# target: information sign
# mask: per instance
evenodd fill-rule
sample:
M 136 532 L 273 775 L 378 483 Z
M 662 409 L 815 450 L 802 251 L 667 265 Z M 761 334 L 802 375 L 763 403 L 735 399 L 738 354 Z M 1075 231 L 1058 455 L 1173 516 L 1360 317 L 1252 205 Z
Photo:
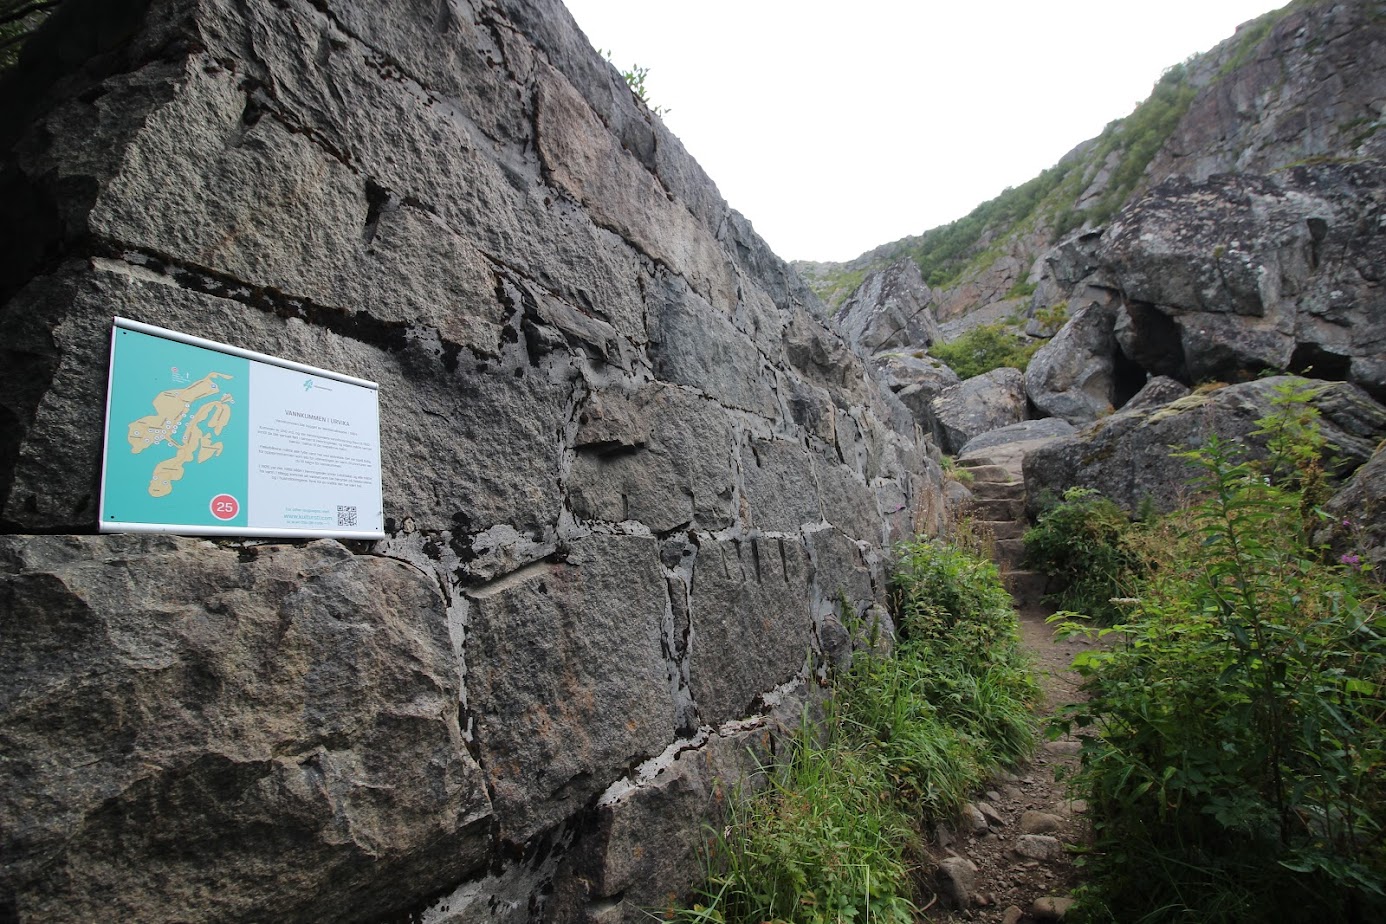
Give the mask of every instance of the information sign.
M 117 317 L 113 324 L 100 507 L 100 531 L 286 537 L 384 538 L 377 387 L 375 383 Z

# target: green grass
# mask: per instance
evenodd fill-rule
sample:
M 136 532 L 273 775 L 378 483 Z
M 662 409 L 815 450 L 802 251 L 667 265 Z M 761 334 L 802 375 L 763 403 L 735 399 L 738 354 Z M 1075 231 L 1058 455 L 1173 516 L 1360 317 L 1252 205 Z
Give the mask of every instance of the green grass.
M 1019 648 L 1015 616 L 994 564 L 964 550 L 926 541 L 904 545 L 892 585 L 895 614 L 901 633 L 892 658 L 859 652 L 850 669 L 836 677 L 822 727 L 804 723 L 785 768 L 769 770 L 772 786 L 747 800 L 734 800 L 730 822 L 716 839 L 708 878 L 695 903 L 674 913 L 677 921 L 749 924 L 772 921 L 836 924 L 849 921 L 913 922 L 924 863 L 923 823 L 952 816 L 989 773 L 1023 759 L 1034 749 L 1036 687 Z

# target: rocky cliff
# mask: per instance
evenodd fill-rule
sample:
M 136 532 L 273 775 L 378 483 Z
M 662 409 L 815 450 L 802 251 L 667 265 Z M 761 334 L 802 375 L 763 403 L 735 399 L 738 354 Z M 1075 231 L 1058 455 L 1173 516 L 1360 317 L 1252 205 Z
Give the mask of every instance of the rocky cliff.
M 0 525 L 0 918 L 27 921 L 633 921 L 695 880 L 704 829 L 737 786 L 754 786 L 825 667 L 853 643 L 843 623 L 879 617 L 886 544 L 939 523 L 939 471 L 910 414 L 836 333 L 818 320 L 818 299 L 764 244 L 552 0 L 409 2 L 177 0 L 67 1 L 0 90 Z M 111 317 L 116 314 L 380 382 L 386 540 L 374 544 L 94 535 Z
M 869 274 L 905 258 L 919 265 L 933 291 L 931 307 L 940 322 L 974 314 L 986 321 L 1045 307 L 1030 296 L 1043 275 L 1048 248 L 1074 233 L 1101 228 L 1157 184 L 1179 176 L 1199 183 L 1221 173 L 1272 174 L 1291 165 L 1324 160 L 1379 162 L 1386 153 L 1386 134 L 1382 133 L 1386 7 L 1378 0 L 1297 0 L 1242 26 L 1225 43 L 1168 69 L 1146 101 L 1127 117 L 1113 121 L 1099 137 L 1081 143 L 1053 167 L 1027 183 L 1003 193 L 952 224 L 881 246 L 845 264 L 809 263 L 796 264 L 828 302 L 840 305 Z

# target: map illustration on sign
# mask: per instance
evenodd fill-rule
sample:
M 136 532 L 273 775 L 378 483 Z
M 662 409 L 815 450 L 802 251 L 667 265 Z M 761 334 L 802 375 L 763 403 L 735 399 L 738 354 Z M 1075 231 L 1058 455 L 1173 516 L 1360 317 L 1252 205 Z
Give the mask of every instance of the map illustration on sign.
M 378 390 L 371 382 L 118 318 L 112 336 L 100 518 L 101 531 L 166 532 L 212 535 L 383 537 Z
M 166 445 L 177 449 L 173 457 L 158 462 L 154 467 L 148 489 L 151 497 L 162 497 L 173 491 L 173 483 L 183 478 L 184 466 L 190 462 L 202 463 L 222 453 L 223 443 L 213 439 L 221 436 L 231 416 L 232 394 L 223 394 L 217 380 L 233 378 L 221 372 L 212 372 L 197 382 L 182 389 L 161 391 L 152 401 L 156 413 L 132 421 L 127 428 L 130 451 L 137 454 L 154 447 Z M 201 400 L 216 395 L 216 399 L 197 405 Z M 173 374 L 177 376 L 177 367 L 171 367 Z

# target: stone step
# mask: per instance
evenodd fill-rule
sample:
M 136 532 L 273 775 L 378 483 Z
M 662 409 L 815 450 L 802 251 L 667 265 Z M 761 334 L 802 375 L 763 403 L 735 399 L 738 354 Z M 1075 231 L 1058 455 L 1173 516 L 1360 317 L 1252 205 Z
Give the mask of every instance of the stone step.
M 997 563 L 1003 573 L 1019 568 L 1024 556 L 1024 540 L 1019 538 L 996 539 L 993 544 L 993 558 Z
M 981 457 L 973 457 L 969 458 L 956 460 L 956 465 L 965 468 L 975 468 L 989 466 L 994 464 L 989 458 Z
M 1007 539 L 1020 539 L 1029 528 L 1028 520 L 1012 520 L 992 521 L 974 520 L 974 526 L 998 540 Z
M 1001 576 L 1007 589 L 1011 594 L 1017 606 L 1035 605 L 1040 603 L 1047 590 L 1048 577 L 1041 572 L 1024 570 L 1008 571 Z
M 1025 517 L 1025 503 L 1023 499 L 996 499 L 978 498 L 974 496 L 969 511 L 975 519 L 990 520 L 1019 520 Z
M 1002 466 L 992 464 L 974 465 L 967 465 L 959 462 L 959 468 L 965 468 L 972 474 L 974 482 L 985 481 L 1007 482 L 1015 480 L 1010 470 Z
M 1025 485 L 1021 482 L 1002 483 L 989 481 L 976 481 L 969 487 L 975 497 L 981 499 L 1025 499 Z

